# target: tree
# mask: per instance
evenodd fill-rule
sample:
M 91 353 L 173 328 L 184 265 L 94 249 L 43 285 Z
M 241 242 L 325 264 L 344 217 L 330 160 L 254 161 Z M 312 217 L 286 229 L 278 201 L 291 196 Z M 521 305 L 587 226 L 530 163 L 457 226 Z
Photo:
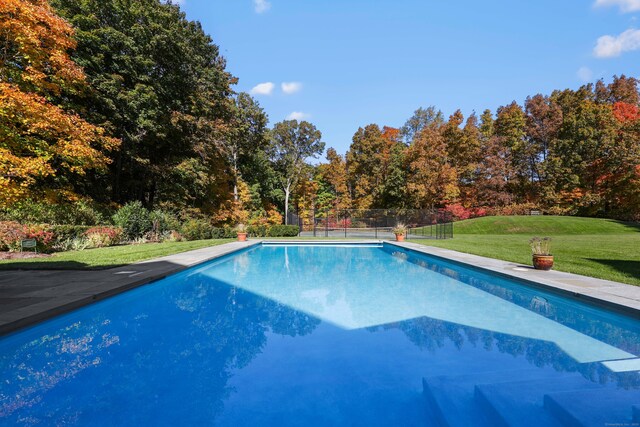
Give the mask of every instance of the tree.
M 78 46 L 73 58 L 84 68 L 93 89 L 90 99 L 77 101 L 88 112 L 90 121 L 103 127 L 123 141 L 120 149 L 114 154 L 109 176 L 97 178 L 88 189 L 94 197 L 104 202 L 124 203 L 131 200 L 141 200 L 148 208 L 160 202 L 173 203 L 178 189 L 172 184 L 179 183 L 185 170 L 197 171 L 201 179 L 196 192 L 186 196 L 197 208 L 210 209 L 210 200 L 226 200 L 230 179 L 220 144 L 233 128 L 234 105 L 231 86 L 237 80 L 225 70 L 225 60 L 220 56 L 218 48 L 197 22 L 188 21 L 178 6 L 156 0 L 121 1 L 117 0 L 52 0 L 53 5 L 76 27 Z M 191 191 L 190 186 L 183 186 L 180 190 Z
M 525 102 L 526 126 L 526 135 L 523 151 L 528 160 L 528 168 L 531 173 L 531 179 L 535 185 L 537 192 L 541 194 L 543 203 L 548 204 L 554 202 L 556 197 L 553 184 L 550 180 L 555 161 L 553 157 L 554 147 L 563 119 L 562 109 L 550 97 L 539 94 L 533 97 L 528 97 Z
M 518 183 L 513 183 L 512 188 L 518 190 L 521 199 L 526 199 L 529 195 L 531 176 L 530 164 L 525 142 L 526 136 L 526 117 L 522 107 L 514 101 L 510 105 L 499 107 L 497 111 L 497 117 L 495 123 L 495 132 L 507 149 L 507 155 L 515 173 Z
M 401 133 L 407 145 L 410 144 L 417 135 L 425 128 L 431 125 L 441 125 L 444 121 L 444 117 L 442 113 L 433 106 L 431 106 L 425 109 L 421 107 L 416 110 L 411 118 L 407 120 L 407 121 L 401 129 Z
M 292 189 L 296 186 L 306 163 L 307 159 L 311 157 L 316 158 L 323 152 L 325 145 L 321 140 L 322 134 L 314 125 L 306 121 L 286 120 L 276 124 L 270 134 L 270 145 L 268 149 L 270 158 L 279 177 L 280 183 L 285 195 L 284 205 L 285 217 L 285 222 L 288 222 L 289 201 Z
M 63 102 L 54 104 L 51 100 L 77 94 L 85 89 L 85 77 L 80 67 L 71 60 L 68 52 L 75 47 L 74 32 L 71 26 L 53 12 L 47 1 L 5 0 L 0 3 L 0 38 L 2 46 L 0 53 L 0 134 L 0 205 L 8 205 L 23 197 L 46 194 L 53 195 L 56 200 L 71 196 L 70 183 L 91 169 L 103 169 L 109 162 L 106 152 L 117 147 L 120 141 L 105 136 L 103 129 L 89 124 Z
M 407 191 L 413 208 L 426 208 L 436 205 L 441 205 L 452 202 L 459 196 L 459 189 L 457 185 L 457 174 L 455 168 L 450 165 L 445 142 L 440 127 L 432 125 L 423 129 L 417 136 L 407 151 L 407 163 L 408 167 L 407 180 Z
M 348 175 L 348 181 L 354 208 L 359 209 L 369 209 L 373 207 L 381 192 L 383 183 L 383 160 L 381 154 L 385 149 L 386 143 L 381 129 L 375 124 L 371 124 L 363 128 L 359 128 L 353 137 L 351 145 L 346 155 L 346 159 Z
M 335 208 L 340 209 L 348 209 L 351 205 L 347 184 L 348 180 L 346 163 L 344 157 L 338 154 L 334 148 L 329 148 L 327 151 L 326 158 L 329 163 L 319 165 L 319 172 L 322 179 L 328 183 L 335 198 Z

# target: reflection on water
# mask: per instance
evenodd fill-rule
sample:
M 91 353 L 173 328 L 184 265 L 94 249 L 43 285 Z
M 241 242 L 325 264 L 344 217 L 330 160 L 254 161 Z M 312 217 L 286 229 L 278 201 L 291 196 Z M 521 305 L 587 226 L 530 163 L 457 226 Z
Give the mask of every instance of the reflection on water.
M 261 424 L 283 424 L 275 414 L 295 414 L 297 422 L 310 421 L 321 411 L 329 424 L 426 424 L 424 411 L 419 410 L 422 377 L 468 372 L 474 369 L 537 368 L 559 372 L 577 372 L 590 381 L 627 389 L 640 386 L 638 373 L 611 373 L 599 363 L 579 363 L 554 343 L 423 316 L 382 323 L 374 321 L 399 312 L 410 312 L 434 285 L 432 274 L 461 283 L 513 304 L 627 352 L 640 355 L 638 324 L 630 319 L 516 285 L 509 282 L 402 251 L 372 248 L 337 251 L 331 248 L 295 247 L 287 248 L 264 248 L 248 251 L 194 271 L 189 271 L 97 304 L 0 340 L 0 425 L 186 425 L 240 425 L 239 414 L 260 414 Z M 341 327 L 338 322 L 323 322 L 319 319 L 334 316 L 347 322 L 368 324 L 366 329 Z M 395 281 L 389 274 L 400 271 L 403 277 Z

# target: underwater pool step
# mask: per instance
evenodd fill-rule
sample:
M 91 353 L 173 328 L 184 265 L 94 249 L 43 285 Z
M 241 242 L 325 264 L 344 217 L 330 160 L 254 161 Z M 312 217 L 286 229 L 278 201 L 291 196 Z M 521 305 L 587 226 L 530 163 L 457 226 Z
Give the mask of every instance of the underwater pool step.
M 475 387 L 479 384 L 490 384 L 508 382 L 516 380 L 529 380 L 549 377 L 550 373 L 536 369 L 527 369 L 525 370 L 508 370 L 481 372 L 470 374 L 436 376 L 423 379 L 423 392 L 440 425 L 448 427 L 466 427 L 470 426 L 481 427 L 492 427 L 493 425 L 484 409 L 475 398 Z
M 544 406 L 567 426 L 576 427 L 601 427 L 605 425 L 632 425 L 635 413 L 634 408 L 640 406 L 640 390 L 619 390 L 606 388 L 608 389 L 572 391 L 546 394 L 544 398 Z
M 602 386 L 593 383 L 578 375 L 570 375 L 557 378 L 549 378 L 489 384 L 480 384 L 475 386 L 475 396 L 479 404 L 485 411 L 487 417 L 493 426 L 508 427 L 562 427 L 560 421 L 544 408 L 544 395 L 555 392 L 602 388 Z

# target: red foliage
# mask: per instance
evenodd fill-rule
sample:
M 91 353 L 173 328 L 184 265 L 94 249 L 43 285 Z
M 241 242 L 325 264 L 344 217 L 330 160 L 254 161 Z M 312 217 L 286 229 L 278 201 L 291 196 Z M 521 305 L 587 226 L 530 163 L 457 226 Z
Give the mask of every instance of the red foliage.
M 616 102 L 613 106 L 613 113 L 615 117 L 619 122 L 624 124 L 629 122 L 636 121 L 640 118 L 640 112 L 638 106 L 630 104 L 623 102 Z
M 37 246 L 38 250 L 45 252 L 51 251 L 54 240 L 55 234 L 50 230 L 49 225 L 43 224 L 41 225 L 27 225 L 23 226 L 24 238 L 29 239 L 35 239 L 37 242 Z
M 455 220 L 462 220 L 479 217 L 486 216 L 488 213 L 485 208 L 466 208 L 460 204 L 445 205 L 445 211 L 450 212 Z

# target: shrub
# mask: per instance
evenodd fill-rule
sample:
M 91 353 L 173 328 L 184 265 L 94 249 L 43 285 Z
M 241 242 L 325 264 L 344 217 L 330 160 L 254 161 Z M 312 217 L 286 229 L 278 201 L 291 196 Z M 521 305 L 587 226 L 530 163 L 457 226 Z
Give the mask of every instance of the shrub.
M 163 241 L 174 242 L 179 242 L 185 240 L 181 233 L 180 233 L 176 231 L 171 231 L 163 233 L 162 238 Z
M 24 238 L 29 239 L 35 239 L 37 243 L 36 249 L 41 252 L 52 252 L 55 241 L 55 236 L 49 225 L 43 224 L 31 225 L 23 226 L 24 234 L 25 234 Z M 20 242 L 19 239 L 16 243 L 16 249 L 20 250 Z
M 132 240 L 143 236 L 152 229 L 151 215 L 147 209 L 143 207 L 141 202 L 137 201 L 133 202 L 130 202 L 119 209 L 113 217 L 114 224 L 123 229 L 125 238 Z
M 268 235 L 270 237 L 296 237 L 299 233 L 299 227 L 296 225 L 274 225 L 269 228 Z
M 69 239 L 59 241 L 61 240 L 56 239 L 57 241 L 53 247 L 54 251 L 60 252 L 75 251 L 81 251 L 89 247 L 89 240 L 85 237 L 77 237 Z
M 219 228 L 215 227 L 211 229 L 211 238 L 216 239 L 221 239 L 236 238 L 237 236 L 237 231 L 234 229 L 229 227 Z
M 82 225 L 94 225 L 102 223 L 106 220 L 104 216 L 90 201 L 80 200 L 73 203 L 59 204 L 29 200 L 23 200 L 9 208 L 4 209 L 0 214 L 2 218 L 23 223 L 71 224 Z
M 247 231 L 250 237 L 267 237 L 269 229 L 269 227 L 265 225 L 252 225 L 247 228 Z
M 199 219 L 190 219 L 184 223 L 181 230 L 181 234 L 183 235 L 186 240 L 201 240 L 208 239 L 212 238 L 212 228 L 209 222 L 205 220 Z
M 171 212 L 165 210 L 157 209 L 150 212 L 150 219 L 152 223 L 152 232 L 154 232 L 161 235 L 167 232 L 175 231 L 181 228 L 180 222 L 176 215 Z
M 54 225 L 50 227 L 55 236 L 54 246 L 57 246 L 63 242 L 74 239 L 81 239 L 85 237 L 85 233 L 91 228 L 90 226 L 80 225 Z
M 16 243 L 25 238 L 26 234 L 23 226 L 19 223 L 15 221 L 0 221 L 0 250 L 6 250 L 15 249 Z
M 123 231 L 120 227 L 104 227 L 95 227 L 88 229 L 85 233 L 86 238 L 88 243 L 87 247 L 92 248 L 106 247 L 116 245 L 122 241 Z

